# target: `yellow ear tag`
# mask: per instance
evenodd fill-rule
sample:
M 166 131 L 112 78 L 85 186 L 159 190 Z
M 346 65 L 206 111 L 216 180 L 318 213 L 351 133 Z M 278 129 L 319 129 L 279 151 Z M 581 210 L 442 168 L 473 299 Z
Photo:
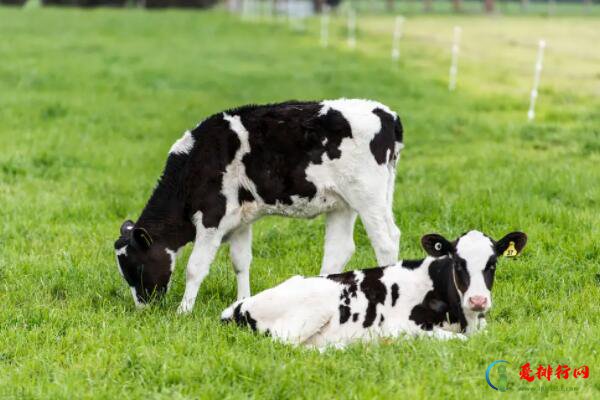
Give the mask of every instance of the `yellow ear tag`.
M 510 244 L 509 245 L 505 251 L 504 250 L 503 256 L 510 257 L 514 257 L 518 255 L 517 251 L 515 247 L 515 243 L 512 241 L 508 243 Z

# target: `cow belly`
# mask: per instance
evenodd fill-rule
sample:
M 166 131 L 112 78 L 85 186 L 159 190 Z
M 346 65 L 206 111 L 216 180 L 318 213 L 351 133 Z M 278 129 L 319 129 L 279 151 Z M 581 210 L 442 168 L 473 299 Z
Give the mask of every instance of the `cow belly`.
M 292 204 L 286 204 L 278 202 L 275 204 L 262 204 L 257 206 L 256 214 L 269 215 L 276 215 L 288 217 L 303 218 L 313 218 L 320 214 L 329 212 L 346 206 L 346 204 L 339 195 L 331 191 L 326 190 L 318 192 L 312 199 L 304 197 L 292 196 Z
M 334 345 L 344 345 L 359 341 L 364 341 L 364 342 L 376 340 L 382 336 L 382 330 L 378 327 L 374 327 L 366 329 L 361 326 L 361 324 L 345 324 L 340 326 L 335 320 L 329 324 L 320 331 L 308 339 L 304 344 L 310 346 L 321 348 Z

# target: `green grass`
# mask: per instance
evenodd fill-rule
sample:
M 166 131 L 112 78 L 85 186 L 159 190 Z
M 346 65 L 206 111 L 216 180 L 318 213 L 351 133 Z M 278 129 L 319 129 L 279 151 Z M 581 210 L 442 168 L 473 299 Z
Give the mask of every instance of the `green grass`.
M 600 398 L 600 332 L 600 85 L 597 18 L 574 18 L 435 16 L 408 19 L 401 61 L 396 67 L 389 62 L 389 17 L 360 19 L 359 50 L 353 53 L 344 47 L 342 20 L 333 20 L 331 49 L 318 48 L 318 20 L 310 21 L 306 32 L 297 32 L 280 23 L 240 23 L 236 18 L 219 13 L 123 10 L 0 10 L 0 261 L 0 397 L 17 398 L 309 398 L 479 398 L 497 396 L 485 383 L 484 370 L 495 359 L 509 360 L 510 397 L 531 398 L 532 393 L 517 390 L 535 388 L 540 397 Z M 253 102 L 341 97 L 371 97 L 389 105 L 403 116 L 406 147 L 399 165 L 394 210 L 402 232 L 401 257 L 420 258 L 419 236 L 435 230 L 451 237 L 475 227 L 497 237 L 518 228 L 529 233 L 529 245 L 519 259 L 500 261 L 488 330 L 464 343 L 406 339 L 322 353 L 286 346 L 218 322 L 219 312 L 235 298 L 235 278 L 224 248 L 202 287 L 193 315 L 180 317 L 174 313 L 183 293 L 185 256 L 179 261 L 172 290 L 160 304 L 138 312 L 116 268 L 112 246 L 124 218 L 137 218 L 162 169 L 169 146 L 186 130 L 208 115 L 228 107 Z M 255 224 L 252 288 L 255 293 L 296 274 L 317 274 L 322 253 L 323 218 L 305 221 L 271 218 Z M 518 379 L 519 364 L 590 365 L 590 379 L 526 383 Z M 549 40 L 535 124 L 525 119 L 538 37 L 543 35 Z M 457 92 L 447 93 L 450 31 L 456 23 L 465 28 Z M 356 227 L 357 251 L 348 268 L 372 266 L 376 262 L 363 228 Z

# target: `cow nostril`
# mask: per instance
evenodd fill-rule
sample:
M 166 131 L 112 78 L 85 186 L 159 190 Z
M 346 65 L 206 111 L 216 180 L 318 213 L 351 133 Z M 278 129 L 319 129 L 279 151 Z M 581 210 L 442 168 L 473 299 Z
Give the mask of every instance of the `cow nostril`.
M 474 297 L 470 297 L 469 300 L 470 305 L 481 307 L 485 306 L 487 303 L 487 298 L 483 296 L 472 296 Z

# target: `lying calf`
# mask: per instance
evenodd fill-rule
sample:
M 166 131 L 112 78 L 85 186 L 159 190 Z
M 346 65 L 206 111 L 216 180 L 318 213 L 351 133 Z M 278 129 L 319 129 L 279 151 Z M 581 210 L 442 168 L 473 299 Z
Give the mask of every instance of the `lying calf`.
M 222 321 L 234 321 L 239 325 L 249 325 L 252 329 L 289 343 L 314 346 L 341 345 L 354 341 L 383 337 L 394 337 L 403 334 L 422 334 L 444 339 L 462 338 L 483 326 L 485 313 L 491 308 L 491 292 L 497 258 L 509 249 L 520 253 L 528 238 L 521 232 L 510 233 L 497 242 L 478 231 L 470 231 L 452 242 L 434 233 L 422 237 L 422 246 L 430 256 L 421 260 L 400 262 L 391 266 L 359 270 L 319 277 L 295 276 L 275 287 L 233 304 L 222 313 Z

